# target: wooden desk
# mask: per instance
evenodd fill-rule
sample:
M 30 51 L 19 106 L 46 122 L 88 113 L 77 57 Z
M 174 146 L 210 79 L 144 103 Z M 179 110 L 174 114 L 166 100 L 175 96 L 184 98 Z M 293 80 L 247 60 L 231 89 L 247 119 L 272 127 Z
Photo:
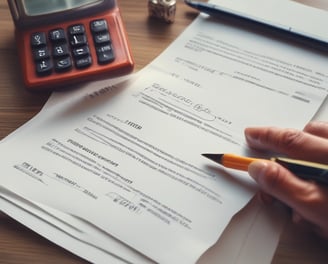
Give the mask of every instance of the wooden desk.
M 13 32 L 14 28 L 6 1 L 2 0 L 0 4 L 0 23 L 1 27 L 0 38 L 0 140 L 27 121 L 39 111 L 49 97 L 49 93 L 45 94 L 31 94 L 24 89 L 20 76 Z M 136 64 L 136 70 L 141 69 L 153 59 L 171 43 L 196 16 L 194 12 L 179 1 L 177 5 L 176 21 L 172 24 L 168 24 L 148 19 L 147 0 L 141 1 L 119 0 L 119 4 L 128 34 Z M 86 262 L 43 238 L 8 217 L 0 214 L 0 263 L 62 263 L 86 263 Z M 273 264 L 292 263 L 304 264 L 313 263 L 328 263 L 328 244 L 309 234 L 297 230 L 290 224 L 283 234 L 273 260 Z M 297 1 L 328 10 L 328 0 L 299 0 Z

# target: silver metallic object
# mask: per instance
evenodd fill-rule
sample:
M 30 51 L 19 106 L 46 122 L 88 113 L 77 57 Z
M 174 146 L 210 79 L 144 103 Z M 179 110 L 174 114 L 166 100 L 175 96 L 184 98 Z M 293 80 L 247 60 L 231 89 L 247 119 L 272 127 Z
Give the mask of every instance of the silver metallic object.
M 150 17 L 154 17 L 164 21 L 168 23 L 173 23 L 175 18 L 176 8 L 176 0 L 149 0 L 148 3 L 149 15 Z

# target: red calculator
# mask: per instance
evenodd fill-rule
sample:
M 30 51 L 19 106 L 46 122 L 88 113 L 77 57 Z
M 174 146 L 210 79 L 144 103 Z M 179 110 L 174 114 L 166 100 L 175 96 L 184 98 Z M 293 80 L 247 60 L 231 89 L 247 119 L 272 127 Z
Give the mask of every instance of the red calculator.
M 134 64 L 127 36 L 116 0 L 8 0 L 9 5 L 16 29 L 16 42 L 25 85 L 27 89 L 36 91 L 49 90 L 54 90 L 58 88 L 68 88 L 74 83 L 123 75 L 129 73 L 133 70 Z

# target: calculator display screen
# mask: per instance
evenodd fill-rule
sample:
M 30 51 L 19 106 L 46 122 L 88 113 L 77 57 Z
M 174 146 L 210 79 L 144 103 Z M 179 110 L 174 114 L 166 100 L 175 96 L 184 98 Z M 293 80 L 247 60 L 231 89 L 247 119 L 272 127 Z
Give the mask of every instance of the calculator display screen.
M 25 13 L 30 16 L 34 16 L 55 13 L 53 12 L 58 12 L 71 9 L 80 7 L 85 5 L 99 3 L 103 2 L 105 0 L 23 0 L 24 10 L 25 8 Z

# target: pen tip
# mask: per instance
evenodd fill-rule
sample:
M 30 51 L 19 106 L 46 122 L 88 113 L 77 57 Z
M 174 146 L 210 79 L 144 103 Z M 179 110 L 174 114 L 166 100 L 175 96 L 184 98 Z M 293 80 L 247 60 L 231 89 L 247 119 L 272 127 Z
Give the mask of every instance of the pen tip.
M 205 153 L 201 154 L 201 155 L 217 163 L 221 163 L 222 158 L 224 154 L 216 154 Z

